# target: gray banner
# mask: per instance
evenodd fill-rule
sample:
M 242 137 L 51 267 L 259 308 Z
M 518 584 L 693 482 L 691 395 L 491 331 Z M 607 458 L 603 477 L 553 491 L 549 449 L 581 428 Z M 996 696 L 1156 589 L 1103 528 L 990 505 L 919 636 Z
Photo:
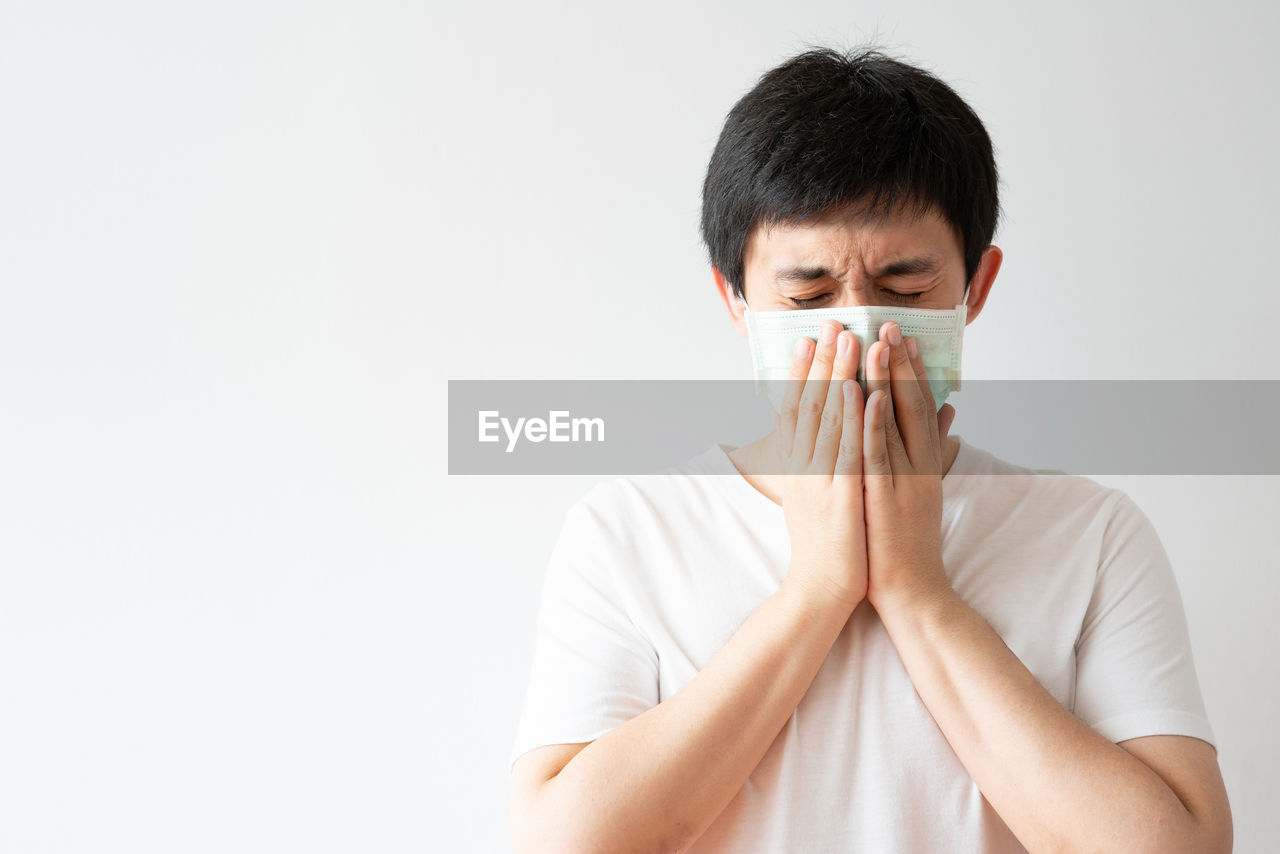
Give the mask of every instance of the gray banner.
M 1010 462 L 1031 468 L 1060 470 L 1068 474 L 1163 474 L 1280 475 L 1280 380 L 1037 381 L 968 379 L 946 401 L 957 410 L 952 432 Z M 774 430 L 771 407 L 752 381 L 551 380 L 535 381 L 449 381 L 449 474 L 645 474 L 680 465 L 717 442 L 740 446 Z

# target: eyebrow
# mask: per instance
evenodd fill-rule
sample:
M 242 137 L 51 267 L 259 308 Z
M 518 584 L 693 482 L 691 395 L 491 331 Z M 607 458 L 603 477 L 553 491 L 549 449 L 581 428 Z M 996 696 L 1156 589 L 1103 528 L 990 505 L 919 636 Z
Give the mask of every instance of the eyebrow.
M 909 275 L 935 272 L 938 267 L 938 260 L 930 255 L 895 260 L 872 274 L 873 279 L 888 275 Z M 830 269 L 822 266 L 796 266 L 779 270 L 774 280 L 780 284 L 790 282 L 804 282 L 816 280 L 830 275 Z

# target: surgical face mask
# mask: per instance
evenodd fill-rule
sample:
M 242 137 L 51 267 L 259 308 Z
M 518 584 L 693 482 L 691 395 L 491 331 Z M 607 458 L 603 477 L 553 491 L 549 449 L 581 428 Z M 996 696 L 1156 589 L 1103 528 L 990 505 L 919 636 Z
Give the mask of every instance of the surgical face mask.
M 780 412 L 796 341 L 801 336 L 817 341 L 822 323 L 832 317 L 858 338 L 860 347 L 856 379 L 866 396 L 866 361 L 868 349 L 878 339 L 881 324 L 894 320 L 900 325 L 902 334 L 917 339 L 937 411 L 952 390 L 960 390 L 962 342 L 968 307 L 960 303 L 955 309 L 902 308 L 887 306 L 856 306 L 757 312 L 745 307 L 757 394 L 767 394 L 774 409 Z

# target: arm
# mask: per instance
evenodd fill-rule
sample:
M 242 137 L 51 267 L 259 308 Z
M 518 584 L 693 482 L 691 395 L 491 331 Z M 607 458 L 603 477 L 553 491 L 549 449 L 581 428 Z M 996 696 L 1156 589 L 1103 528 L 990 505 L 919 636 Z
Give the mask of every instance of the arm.
M 784 476 L 780 486 L 791 546 L 791 563 L 781 587 L 758 608 L 697 675 L 666 700 L 638 714 L 582 747 L 563 745 L 522 756 L 513 769 L 511 814 L 513 835 L 518 852 L 681 852 L 701 836 L 747 781 L 795 709 L 855 607 L 865 596 L 867 571 L 861 476 L 862 405 L 856 381 L 857 339 L 830 320 L 816 348 L 805 338 L 796 353 L 773 448 Z
M 841 606 L 804 586 L 785 583 L 755 611 L 702 670 L 670 698 L 585 746 L 559 772 L 544 780 L 521 769 L 528 755 L 517 763 L 513 781 L 512 822 L 518 852 L 684 852 L 703 833 L 746 782 L 798 704 L 850 614 Z
M 1127 739 L 1122 747 L 1095 731 L 1059 703 L 1036 679 L 988 623 L 952 589 L 941 558 L 941 501 L 939 436 L 955 413 L 945 404 L 935 420 L 923 364 L 905 348 L 901 334 L 886 323 L 870 353 L 864 468 L 869 574 L 868 597 L 880 616 L 922 701 L 986 798 L 1027 849 L 1033 852 L 1103 851 L 1219 854 L 1232 848 L 1231 821 L 1225 791 L 1210 744 L 1190 737 L 1162 736 Z M 1150 642 L 1150 628 L 1139 622 L 1136 637 L 1119 641 L 1105 633 L 1089 641 L 1122 650 Z M 878 355 L 888 348 L 890 367 L 880 369 Z M 1139 542 L 1135 551 L 1150 553 L 1155 544 Z
M 1174 736 L 1134 739 L 1137 755 L 1163 756 L 1183 798 L 1152 768 L 1128 750 L 1094 732 L 1049 694 L 986 621 L 952 590 L 931 599 L 876 606 L 920 696 L 980 790 L 1029 851 L 1108 851 L 1212 854 L 1231 850 L 1231 828 L 1226 798 L 1211 746 L 1197 739 Z

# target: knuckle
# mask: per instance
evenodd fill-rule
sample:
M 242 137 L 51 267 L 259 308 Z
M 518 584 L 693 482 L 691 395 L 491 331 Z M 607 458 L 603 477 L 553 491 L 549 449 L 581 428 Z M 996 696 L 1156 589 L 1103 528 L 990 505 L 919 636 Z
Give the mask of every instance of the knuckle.
M 928 416 L 927 402 L 922 396 L 918 395 L 909 403 L 908 410 L 910 416 L 918 420 Z
M 823 411 L 821 419 L 821 429 L 830 432 L 834 432 L 840 427 L 842 420 L 842 413 L 840 409 L 832 405 L 827 405 Z

